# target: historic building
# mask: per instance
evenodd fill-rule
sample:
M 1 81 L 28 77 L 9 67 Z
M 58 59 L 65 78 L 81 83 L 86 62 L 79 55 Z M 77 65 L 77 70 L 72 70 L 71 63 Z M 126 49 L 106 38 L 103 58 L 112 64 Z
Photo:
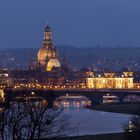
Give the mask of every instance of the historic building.
M 123 72 L 112 72 L 108 71 L 98 72 L 94 72 L 88 69 L 74 70 L 68 67 L 65 54 L 62 55 L 62 57 L 61 66 L 58 57 L 58 53 L 57 48 L 53 45 L 52 36 L 52 29 L 47 25 L 44 31 L 44 39 L 42 45 L 39 50 L 37 54 L 37 61 L 32 57 L 31 56 L 29 67 L 29 69 L 19 70 L 20 69 L 11 70 L 10 72 L 2 70 L 0 72 L 0 85 L 13 86 L 17 87 L 34 88 L 39 88 L 43 87 L 48 88 L 53 88 L 57 87 L 62 88 L 83 88 L 102 89 L 121 89 L 134 88 L 139 86 L 140 88 L 140 84 L 135 86 L 133 79 L 133 73 L 129 70 L 123 70 Z
M 44 40 L 42 45 L 38 52 L 37 56 L 38 60 L 38 62 L 39 66 L 48 71 L 51 71 L 55 66 L 55 68 L 59 68 L 61 67 L 60 63 L 58 59 L 58 53 L 56 48 L 53 44 L 52 39 L 52 32 L 51 28 L 47 25 L 44 31 Z
M 89 71 L 88 73 L 87 71 L 86 85 L 88 88 L 101 89 L 109 88 L 116 89 L 123 89 L 132 88 L 134 87 L 133 78 L 134 80 L 133 76 L 133 73 L 129 71 L 119 72 L 121 73 L 108 72 L 104 72 L 100 74 L 97 74 L 93 72 Z
M 5 69 L 0 69 L 0 87 L 7 86 L 8 87 L 12 85 L 13 83 L 12 82 L 12 78 L 10 72 L 9 73 L 8 69 L 4 68 Z

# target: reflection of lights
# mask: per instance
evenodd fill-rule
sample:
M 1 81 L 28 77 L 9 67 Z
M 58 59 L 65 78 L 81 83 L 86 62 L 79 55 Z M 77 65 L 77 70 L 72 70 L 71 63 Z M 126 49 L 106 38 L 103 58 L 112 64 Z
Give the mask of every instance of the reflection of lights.
M 75 108 L 79 107 L 77 108 L 82 107 L 91 106 L 91 101 L 89 100 L 85 97 L 81 96 L 77 96 L 65 95 L 66 96 L 62 96 L 55 101 L 53 103 L 54 106 L 57 107 L 77 107 Z

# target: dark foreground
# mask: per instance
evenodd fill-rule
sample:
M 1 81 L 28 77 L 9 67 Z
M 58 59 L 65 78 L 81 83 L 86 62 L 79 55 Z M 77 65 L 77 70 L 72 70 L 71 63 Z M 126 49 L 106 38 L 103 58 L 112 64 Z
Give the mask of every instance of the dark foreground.
M 116 134 L 104 134 L 100 135 L 86 136 L 79 136 L 73 137 L 61 138 L 49 139 L 52 140 L 140 140 L 140 135 L 135 133 L 125 133 L 127 134 L 123 133 L 118 133 Z

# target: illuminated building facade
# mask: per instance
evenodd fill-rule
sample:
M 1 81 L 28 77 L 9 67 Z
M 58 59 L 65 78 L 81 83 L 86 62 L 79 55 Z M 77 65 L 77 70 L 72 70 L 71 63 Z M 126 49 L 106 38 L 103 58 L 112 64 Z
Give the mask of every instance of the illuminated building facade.
M 115 89 L 127 89 L 132 88 L 134 87 L 133 78 L 133 73 L 128 71 L 120 73 L 105 72 L 101 74 L 96 74 L 90 71 L 91 72 L 87 72 L 86 85 L 86 87 L 90 88 L 99 89 L 106 89 L 110 88 Z
M 51 28 L 47 25 L 44 31 L 44 40 L 42 45 L 38 52 L 37 56 L 38 60 L 38 62 L 39 66 L 47 70 L 48 71 L 52 71 L 53 68 L 56 67 L 54 68 L 59 68 L 61 67 L 60 63 L 58 59 L 58 53 L 56 48 L 53 44 L 52 39 L 52 32 Z
M 9 69 L 0 69 L 0 86 L 2 87 L 6 87 L 4 86 L 9 87 L 12 85 L 12 78 L 9 71 L 7 70 Z
M 31 58 L 28 70 L 18 70 L 20 69 L 11 70 L 10 72 L 12 79 L 9 77 L 9 73 L 1 72 L 0 77 L 0 84 L 3 85 L 7 84 L 7 86 L 11 86 L 10 85 L 21 88 L 21 87 L 26 88 L 56 88 L 54 87 L 61 88 L 83 88 L 102 89 L 110 89 L 108 88 L 115 89 L 127 89 L 134 88 L 135 86 L 133 82 L 133 73 L 128 70 L 124 70 L 123 72 L 118 73 L 105 71 L 101 73 L 89 71 L 87 70 L 89 69 L 73 70 L 70 68 L 68 68 L 65 55 L 63 54 L 61 65 L 58 59 L 58 53 L 56 48 L 53 44 L 52 39 L 52 32 L 51 28 L 47 25 L 44 31 L 44 38 L 43 43 L 38 52 L 37 57 L 37 63 L 32 56 Z M 140 87 L 140 84 L 136 86 Z

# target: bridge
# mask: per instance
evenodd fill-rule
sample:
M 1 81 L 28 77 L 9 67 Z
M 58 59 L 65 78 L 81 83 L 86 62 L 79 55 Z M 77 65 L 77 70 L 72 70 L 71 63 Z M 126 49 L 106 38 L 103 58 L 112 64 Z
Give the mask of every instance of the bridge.
M 118 97 L 120 101 L 120 103 L 123 103 L 123 99 L 127 96 L 132 95 L 139 96 L 140 98 L 140 90 L 136 89 L 97 89 L 99 90 L 95 89 L 52 89 L 54 90 L 50 89 L 12 89 L 8 88 L 4 90 L 5 96 L 5 102 L 15 101 L 16 97 L 26 97 L 31 96 L 42 97 L 42 98 L 47 100 L 48 102 L 52 102 L 58 98 L 62 96 L 67 95 L 84 96 L 91 100 L 93 104 L 98 104 L 102 102 L 102 99 L 104 95 L 108 94 L 112 94 Z

